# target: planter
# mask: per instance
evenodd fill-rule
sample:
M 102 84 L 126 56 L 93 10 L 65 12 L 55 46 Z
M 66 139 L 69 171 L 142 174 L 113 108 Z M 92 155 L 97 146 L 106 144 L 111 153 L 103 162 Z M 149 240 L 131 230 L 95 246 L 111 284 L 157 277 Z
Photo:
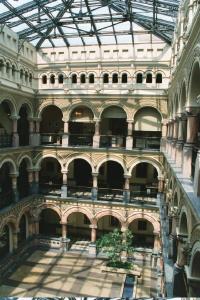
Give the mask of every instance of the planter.
M 128 274 L 139 277 L 141 276 L 141 268 L 140 268 L 137 266 L 135 266 L 131 269 L 120 268 L 114 267 L 109 267 L 105 265 L 104 264 L 101 268 L 102 273 L 103 272 L 106 272 L 122 274 Z

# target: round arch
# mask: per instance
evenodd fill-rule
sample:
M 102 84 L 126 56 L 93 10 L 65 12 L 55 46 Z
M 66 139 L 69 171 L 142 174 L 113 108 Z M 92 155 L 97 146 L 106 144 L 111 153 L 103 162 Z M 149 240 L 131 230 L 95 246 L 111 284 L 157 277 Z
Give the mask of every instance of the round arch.
M 101 120 L 103 115 L 106 111 L 106 110 L 113 109 L 111 108 L 116 108 L 120 114 L 119 109 L 121 109 L 121 111 L 123 118 L 128 119 L 128 113 L 127 108 L 120 104 L 121 103 L 117 103 L 115 104 L 106 104 L 101 107 L 101 109 L 99 117 Z
M 25 103 L 21 103 L 21 104 L 18 108 L 18 112 L 17 110 L 18 116 L 22 107 L 25 107 L 27 111 L 27 114 L 28 118 L 32 118 L 34 114 L 33 113 L 33 109 L 32 105 L 28 102 L 23 102 Z
M 159 233 L 160 231 L 160 225 L 159 221 L 155 219 L 155 218 L 150 215 L 146 213 L 142 212 L 143 213 L 135 213 L 130 215 L 127 220 L 127 224 L 128 226 L 134 221 L 138 219 L 144 219 L 148 221 L 153 225 L 154 233 Z
M 17 162 L 18 170 L 19 168 L 19 167 L 23 160 L 25 160 L 27 164 L 27 168 L 30 169 L 34 168 L 33 167 L 32 160 L 28 155 L 24 155 L 20 157 Z
M 65 163 L 65 170 L 68 171 L 69 169 L 70 162 L 71 164 L 73 161 L 78 159 L 86 161 L 90 166 L 93 173 L 94 171 L 95 173 L 95 168 L 92 162 L 88 157 L 81 155 L 76 155 L 78 156 L 74 156 L 70 158 L 70 159 L 66 161 L 67 162 L 62 164 L 64 165 Z
M 17 116 L 17 110 L 14 98 L 10 97 L 11 96 L 5 97 L 7 96 L 2 96 L 0 99 L 0 103 L 1 105 L 4 101 L 8 104 L 11 114 L 11 116 Z
M 200 98 L 200 90 L 198 78 L 200 77 L 200 65 L 199 58 L 195 58 L 193 62 L 189 78 L 189 82 L 188 87 L 189 85 L 188 92 L 188 103 L 185 104 L 188 105 L 193 105 L 197 103 L 197 101 L 196 103 L 197 96 L 199 100 Z
M 125 164 L 123 163 L 124 162 L 114 157 L 108 157 L 110 158 L 105 158 L 99 162 L 97 166 L 96 167 L 96 172 L 98 173 L 101 166 L 105 163 L 109 161 L 112 161 L 117 163 L 122 167 L 124 171 L 124 176 L 127 172 L 127 170 Z
M 53 158 L 57 160 L 61 167 L 61 171 L 63 168 L 64 170 L 63 163 L 61 156 L 60 159 L 57 155 L 53 154 L 47 154 L 43 156 L 41 156 L 39 157 L 36 163 L 35 168 L 39 170 L 40 170 L 42 161 L 47 158 Z
M 188 237 L 189 233 L 188 222 L 186 209 L 184 208 L 182 208 L 182 210 L 179 221 L 179 231 L 180 235 L 183 235 Z
M 15 163 L 11 158 L 7 158 L 5 159 L 1 162 L 0 163 L 0 169 L 5 163 L 9 163 L 11 166 L 11 172 L 9 173 L 16 174 L 17 174 L 17 168 Z
M 64 211 L 62 218 L 62 222 L 67 223 L 68 218 L 71 214 L 75 213 L 79 213 L 78 212 L 83 214 L 87 216 L 87 217 L 90 221 L 91 224 L 94 224 L 94 217 L 90 211 L 84 208 L 80 207 L 72 207 Z
M 107 209 L 105 210 L 103 210 L 95 214 L 95 219 L 97 224 L 98 222 L 101 218 L 102 218 L 106 216 L 112 216 L 116 218 L 117 218 L 121 225 L 122 226 L 124 225 L 126 221 L 124 217 L 119 213 L 118 212 Z
M 49 102 L 45 102 L 47 103 L 42 103 L 42 104 L 39 108 L 38 115 L 37 117 L 41 119 L 42 119 L 42 115 L 43 113 L 48 107 L 53 106 L 57 108 L 62 114 L 63 117 L 63 111 L 61 107 L 59 107 L 59 105 L 55 103 Z
M 163 173 L 163 169 L 161 165 L 158 161 L 148 158 L 145 158 L 145 157 L 141 159 L 135 159 L 137 160 L 133 162 L 133 163 L 129 168 L 128 174 L 126 174 L 131 176 L 132 174 L 133 169 L 140 163 L 145 163 L 143 162 L 151 164 L 157 171 L 158 175 L 158 177 L 161 177 Z

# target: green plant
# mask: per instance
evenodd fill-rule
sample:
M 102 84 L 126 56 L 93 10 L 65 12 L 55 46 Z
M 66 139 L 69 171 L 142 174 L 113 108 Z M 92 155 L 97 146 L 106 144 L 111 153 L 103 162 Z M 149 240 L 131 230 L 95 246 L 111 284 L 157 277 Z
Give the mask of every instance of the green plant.
M 134 252 L 134 248 L 132 247 L 133 235 L 131 231 L 130 230 L 126 230 L 126 231 L 122 233 L 118 229 L 114 229 L 114 231 L 104 235 L 96 242 L 97 250 L 107 254 L 108 258 L 108 266 L 111 266 L 120 268 L 125 268 L 129 269 L 132 265 L 130 263 L 126 261 L 126 257 L 130 254 Z M 123 252 L 127 254 L 128 255 L 125 255 L 125 260 L 124 262 L 124 257 L 122 261 L 122 254 Z

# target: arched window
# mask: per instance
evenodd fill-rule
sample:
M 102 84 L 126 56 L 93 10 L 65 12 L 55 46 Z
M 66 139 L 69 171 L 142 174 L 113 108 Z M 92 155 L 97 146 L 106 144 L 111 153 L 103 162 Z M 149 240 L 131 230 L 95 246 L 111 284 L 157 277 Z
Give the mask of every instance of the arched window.
M 112 76 L 112 83 L 118 83 L 118 74 L 116 73 L 115 72 Z
M 20 73 L 20 78 L 22 81 L 23 77 L 23 70 L 21 68 Z
M 121 82 L 123 83 L 127 83 L 128 79 L 127 74 L 125 73 L 122 74 Z
M 64 80 L 64 78 L 63 74 L 59 74 L 58 77 L 58 82 L 59 84 L 63 84 Z
M 92 83 L 93 85 L 94 81 L 94 74 L 90 74 L 89 77 L 89 83 Z
M 76 84 L 77 82 L 77 75 L 76 74 L 72 74 L 72 78 L 71 76 L 72 80 L 72 84 Z
M 146 83 L 152 83 L 152 74 L 150 73 L 149 72 L 146 76 Z
M 15 72 L 16 70 L 14 64 L 12 67 L 12 76 L 14 77 L 15 76 Z
M 85 84 L 86 82 L 86 78 L 85 74 L 81 74 L 80 79 L 81 84 Z
M 25 75 L 25 81 L 28 82 L 28 72 L 26 70 Z
M 50 78 L 50 82 L 51 84 L 55 84 L 55 75 L 51 75 Z
M 6 64 L 6 72 L 8 75 L 9 72 L 10 66 L 8 62 Z
M 48 76 L 44 75 L 42 77 L 42 84 L 47 84 L 47 77 Z
M 107 73 L 103 75 L 103 83 L 109 83 L 109 75 Z
M 29 82 L 31 85 L 33 77 L 31 73 L 29 75 Z
M 139 73 L 137 74 L 136 83 L 142 83 L 143 81 L 143 74 L 141 73 Z
M 162 83 L 162 75 L 163 74 L 160 73 L 156 74 L 156 83 Z

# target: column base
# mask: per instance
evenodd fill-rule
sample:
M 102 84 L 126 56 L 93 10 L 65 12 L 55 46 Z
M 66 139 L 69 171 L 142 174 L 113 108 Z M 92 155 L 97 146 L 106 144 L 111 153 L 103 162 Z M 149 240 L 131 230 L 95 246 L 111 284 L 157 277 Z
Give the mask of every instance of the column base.
M 61 238 L 62 244 L 62 252 L 68 252 L 69 250 L 70 239 L 68 238 Z
M 62 147 L 68 147 L 69 143 L 69 138 L 68 134 L 63 134 L 62 137 Z
M 129 203 L 130 201 L 130 190 L 124 190 L 123 193 L 123 199 L 124 203 Z
M 126 150 L 132 150 L 133 148 L 133 137 L 131 136 L 127 136 L 126 139 Z
M 12 136 L 12 146 L 15 147 L 19 147 L 19 137 L 18 133 L 13 133 Z
M 61 198 L 67 198 L 67 186 L 65 185 L 64 184 L 61 188 Z
M 99 148 L 100 140 L 100 136 L 98 135 L 94 135 L 93 138 L 93 148 Z
M 182 168 L 183 160 L 183 143 L 182 141 L 178 141 L 176 144 L 176 163 L 177 167 L 178 167 Z
M 40 144 L 40 134 L 38 133 L 33 133 L 29 135 L 29 144 L 32 146 L 39 146 Z
M 97 200 L 98 192 L 97 188 L 93 187 L 91 191 L 92 196 L 92 200 Z

